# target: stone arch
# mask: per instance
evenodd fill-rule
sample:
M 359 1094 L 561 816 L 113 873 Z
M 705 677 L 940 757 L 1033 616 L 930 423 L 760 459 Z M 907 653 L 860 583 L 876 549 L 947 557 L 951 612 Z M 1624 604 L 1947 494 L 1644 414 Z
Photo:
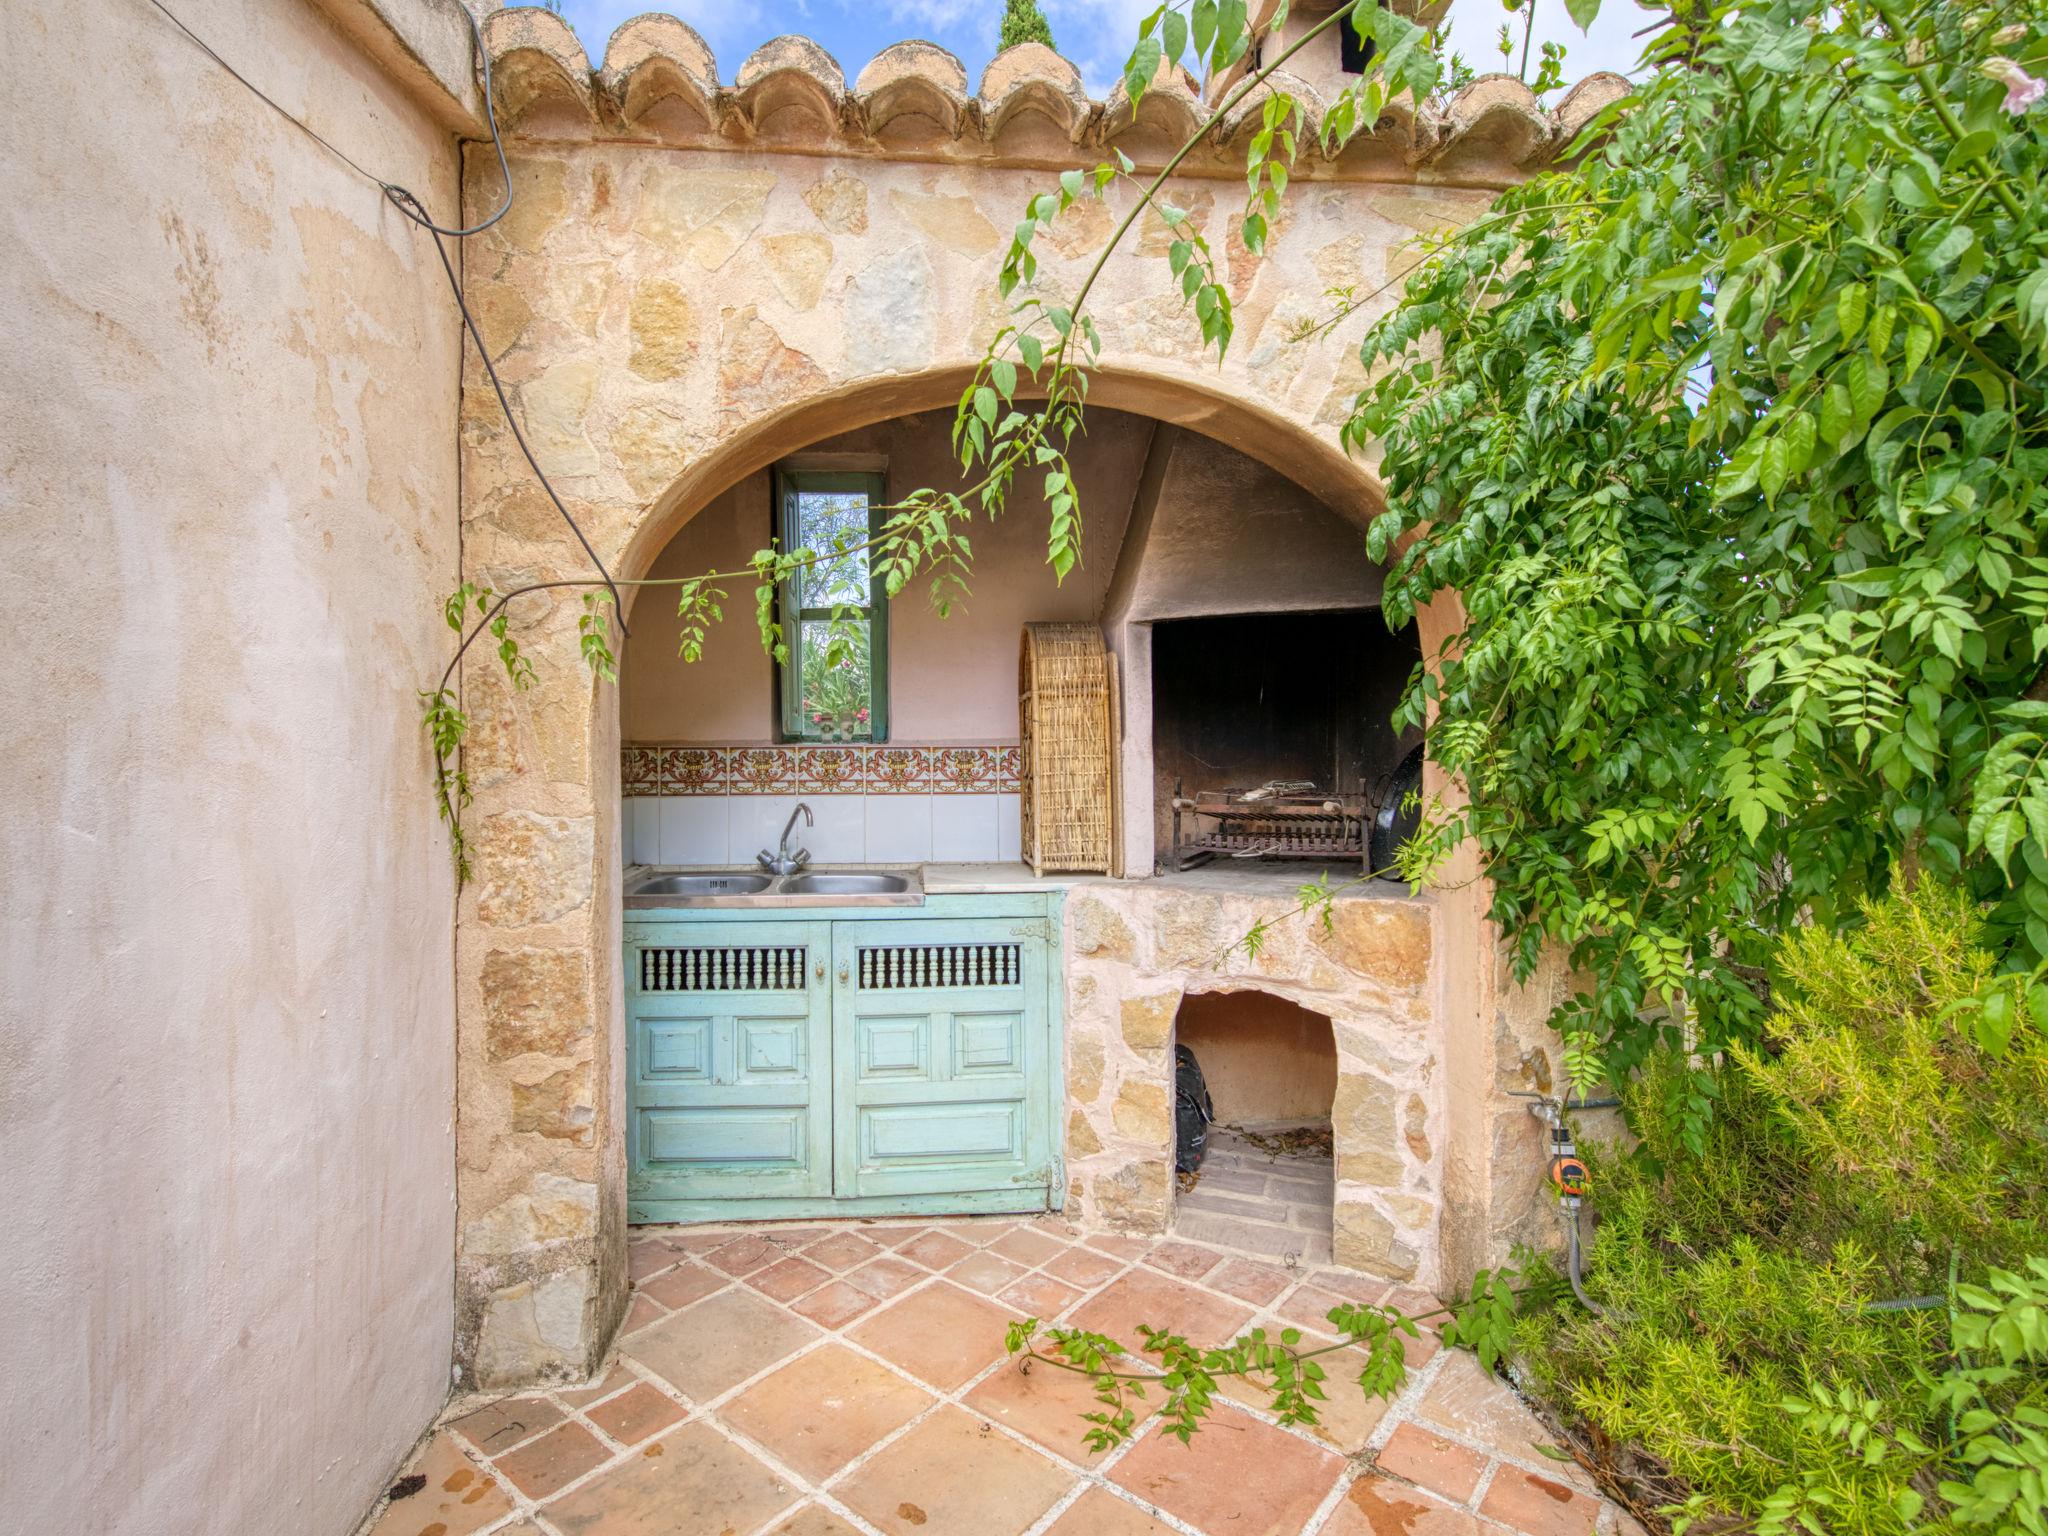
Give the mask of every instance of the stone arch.
M 1006 312 L 992 281 L 1015 212 L 1051 178 L 1044 161 L 857 159 L 838 138 L 759 151 L 635 138 L 562 138 L 559 125 L 509 146 L 518 200 L 507 219 L 470 242 L 464 287 L 536 452 L 605 560 L 630 579 L 716 491 L 796 448 L 857 426 L 952 403 Z M 626 1296 L 617 694 L 586 675 L 578 653 L 579 593 L 523 599 L 513 630 L 537 670 L 536 687 L 514 693 L 484 649 L 463 667 L 474 879 L 462 896 L 458 933 L 458 1361 L 475 1384 L 577 1376 L 594 1363 L 617 1324 Z M 1328 180 L 1297 188 L 1298 212 L 1256 256 L 1228 240 L 1236 181 L 1193 179 L 1182 194 L 1188 216 L 1208 232 L 1237 307 L 1238 339 L 1221 365 L 1207 354 L 1151 233 L 1105 272 L 1092 304 L 1105 338 L 1092 402 L 1198 430 L 1274 467 L 1360 526 L 1382 505 L 1372 470 L 1342 453 L 1335 430 L 1361 379 L 1354 348 L 1364 311 L 1311 347 L 1285 339 L 1332 285 L 1376 286 L 1399 274 L 1403 240 L 1484 208 L 1485 187 Z M 464 380 L 463 577 L 497 587 L 586 573 L 583 553 L 536 489 L 473 359 Z M 1428 981 L 1442 1084 L 1462 1081 L 1474 1106 L 1493 1106 L 1498 1063 L 1544 1009 L 1506 1002 L 1480 884 L 1468 879 L 1433 905 L 1437 956 L 1460 956 Z M 1401 1232 L 1443 1226 L 1429 1259 L 1446 1276 L 1489 1260 L 1500 1229 L 1487 1218 L 1495 1126 L 1490 1108 L 1442 1125 L 1440 1205 Z M 664 42 L 675 59 L 644 79 L 646 101 L 705 97 L 717 112 L 817 117 L 801 58 L 714 92 L 693 54 Z M 1040 239 L 1042 293 L 1072 293 L 1112 214 L 1085 208 Z M 506 20 L 532 58 L 533 123 L 553 124 L 569 69 L 553 31 Z M 606 101 L 630 113 L 646 60 L 612 82 Z M 1421 616 L 1426 651 L 1451 631 L 1454 605 Z

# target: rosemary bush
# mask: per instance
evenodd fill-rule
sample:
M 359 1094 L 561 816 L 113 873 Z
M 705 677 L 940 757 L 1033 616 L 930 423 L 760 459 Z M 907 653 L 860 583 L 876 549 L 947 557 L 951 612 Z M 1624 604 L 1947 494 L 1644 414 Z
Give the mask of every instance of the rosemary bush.
M 1994 975 L 1976 909 L 1955 891 L 1924 880 L 1915 891 L 1867 906 L 1864 926 L 1842 933 L 1811 929 L 1787 939 L 1778 953 L 1779 999 L 1759 1048 L 1736 1051 L 1716 1076 L 1719 1103 L 1702 1148 L 1670 1109 L 1660 1062 L 1626 1090 L 1637 1146 L 1592 1150 L 1600 1223 L 1588 1280 L 1604 1316 L 1566 1305 L 1525 1312 L 1516 1339 L 1540 1390 L 1606 1437 L 1648 1453 L 1634 1473 L 1668 1477 L 1686 1520 L 1715 1516 L 1764 1531 L 1877 1532 L 1982 1528 L 2040 1535 L 2048 1483 L 2048 1239 L 2041 1196 L 2048 1167 L 2048 1037 L 2021 1012 L 2001 1055 L 1979 1044 L 1968 1005 Z M 1904 1298 L 1932 1303 L 1900 1310 L 1871 1309 Z

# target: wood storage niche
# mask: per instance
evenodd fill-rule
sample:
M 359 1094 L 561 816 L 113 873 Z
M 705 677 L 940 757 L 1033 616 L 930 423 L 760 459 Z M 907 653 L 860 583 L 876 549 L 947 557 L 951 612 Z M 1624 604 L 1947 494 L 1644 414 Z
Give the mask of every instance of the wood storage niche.
M 1113 662 L 1097 626 L 1087 623 L 1045 623 L 1025 625 L 1020 654 L 1021 850 L 1035 873 L 1060 872 L 1112 873 L 1117 837 L 1114 784 L 1118 704 Z

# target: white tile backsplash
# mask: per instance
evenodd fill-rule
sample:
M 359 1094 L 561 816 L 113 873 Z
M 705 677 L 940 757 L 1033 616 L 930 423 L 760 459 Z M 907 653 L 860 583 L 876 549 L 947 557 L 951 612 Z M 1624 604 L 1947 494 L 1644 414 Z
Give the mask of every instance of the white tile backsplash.
M 997 821 L 997 857 L 1005 862 L 1021 859 L 1021 796 L 1016 793 L 998 794 Z
M 792 847 L 808 848 L 813 864 L 895 864 L 986 862 L 1020 858 L 1020 797 L 1015 793 L 980 792 L 935 794 L 632 795 L 623 797 L 623 860 L 631 864 L 751 866 L 758 851 L 775 849 L 783 826 L 799 801 L 811 806 L 816 825 L 798 824 L 792 835 Z
M 625 835 L 622 839 L 624 863 L 629 864 L 657 864 L 661 862 L 659 847 L 659 798 L 654 796 L 626 796 L 624 800 Z
M 997 857 L 998 842 L 997 803 L 1001 797 L 994 793 L 973 793 L 931 796 L 932 818 L 932 858 L 936 863 L 990 861 Z
M 871 863 L 922 863 L 933 858 L 933 809 L 936 797 L 926 794 L 884 794 L 865 797 L 865 861 Z
M 722 796 L 663 797 L 659 802 L 659 863 L 670 865 L 724 865 L 734 861 L 729 845 L 729 798 Z
M 733 796 L 726 802 L 731 806 L 730 862 L 749 865 L 761 850 L 776 851 L 783 827 L 799 802 L 809 805 L 816 822 L 808 826 L 800 819 L 791 833 L 791 851 L 801 848 L 809 850 L 811 864 L 859 863 L 866 861 L 865 797 L 860 794 Z

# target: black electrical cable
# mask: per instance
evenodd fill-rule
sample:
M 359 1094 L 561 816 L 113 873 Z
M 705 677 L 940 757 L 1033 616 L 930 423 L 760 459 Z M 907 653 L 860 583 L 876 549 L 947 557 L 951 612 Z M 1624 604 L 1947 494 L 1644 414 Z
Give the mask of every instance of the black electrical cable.
M 478 22 L 466 3 L 456 5 L 470 28 L 474 53 L 480 70 L 487 119 L 505 190 L 499 207 L 487 218 L 472 227 L 448 227 L 435 224 L 419 198 L 408 189 L 375 175 L 249 80 L 160 0 L 149 2 L 221 68 L 272 109 L 357 174 L 376 185 L 391 205 L 409 221 L 430 233 L 468 334 L 475 344 L 511 432 L 541 486 L 574 535 L 608 588 L 622 634 L 630 638 L 618 585 L 541 468 L 524 436 L 469 308 L 441 237 L 462 239 L 491 228 L 510 211 L 513 196 L 506 154 L 495 110 L 491 59 Z
M 608 571 L 542 471 L 512 411 L 504 388 L 461 290 L 440 233 L 430 225 L 424 225 L 430 232 L 468 333 L 475 342 L 480 359 L 497 397 L 511 433 L 542 487 L 610 588 L 615 611 L 619 613 L 621 632 L 631 635 L 626 628 L 618 590 Z M 413 195 L 401 190 L 397 195 L 410 199 Z

